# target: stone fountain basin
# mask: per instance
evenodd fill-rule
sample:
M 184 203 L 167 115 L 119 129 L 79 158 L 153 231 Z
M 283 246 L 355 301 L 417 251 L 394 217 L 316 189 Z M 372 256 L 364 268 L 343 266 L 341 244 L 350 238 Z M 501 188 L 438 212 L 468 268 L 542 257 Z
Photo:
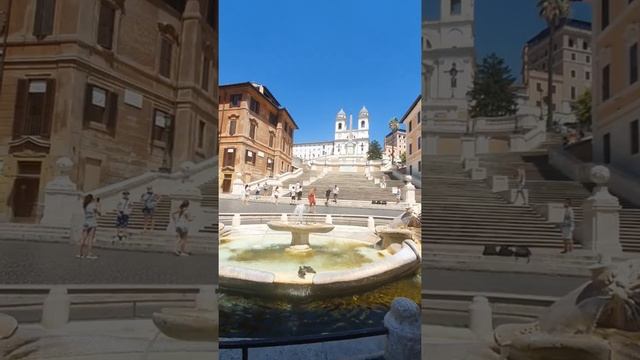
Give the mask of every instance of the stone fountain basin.
M 297 224 L 293 222 L 272 221 L 267 224 L 269 228 L 275 231 L 294 232 L 321 233 L 328 233 L 335 229 L 335 225 L 328 224 L 322 223 L 305 223 Z
M 154 313 L 152 317 L 154 323 L 159 330 L 165 335 L 171 338 L 189 341 L 218 341 L 218 327 L 219 323 L 218 319 L 217 312 L 204 310 L 184 308 L 167 308 L 158 313 Z
M 352 269 L 328 271 L 320 271 L 315 274 L 309 274 L 304 278 L 299 278 L 292 274 L 284 274 L 243 267 L 219 264 L 219 280 L 221 288 L 238 292 L 276 297 L 303 298 L 316 298 L 338 296 L 370 290 L 413 273 L 421 266 L 421 253 L 417 245 L 411 240 L 405 240 L 400 251 L 390 256 L 386 256 L 380 260 Z

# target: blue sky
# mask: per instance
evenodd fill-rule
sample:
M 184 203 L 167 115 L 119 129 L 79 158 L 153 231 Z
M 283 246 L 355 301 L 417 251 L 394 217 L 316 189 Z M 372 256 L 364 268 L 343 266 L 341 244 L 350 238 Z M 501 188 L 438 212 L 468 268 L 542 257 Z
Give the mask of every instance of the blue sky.
M 537 10 L 537 0 L 475 0 L 475 15 L 476 47 L 477 51 L 476 55 L 479 60 L 484 56 L 494 52 L 505 59 L 516 77 L 520 79 L 521 63 L 521 50 L 526 41 L 545 28 L 546 24 L 543 19 L 539 18 Z M 591 6 L 584 3 L 573 3 L 572 8 L 572 13 L 571 17 L 582 20 L 591 21 Z M 426 17 L 430 19 L 439 18 L 439 0 L 421 0 L 426 3 L 423 10 Z
M 370 113 L 371 138 L 381 142 L 388 131 L 388 120 L 395 116 L 400 118 L 420 93 L 420 51 L 421 5 L 418 0 L 347 0 L 337 1 L 271 0 L 267 1 L 228 0 L 220 2 L 220 84 L 253 81 L 267 86 L 283 106 L 287 107 L 300 127 L 295 136 L 295 142 L 333 140 L 335 114 L 342 108 L 356 118 L 361 106 L 366 105 Z

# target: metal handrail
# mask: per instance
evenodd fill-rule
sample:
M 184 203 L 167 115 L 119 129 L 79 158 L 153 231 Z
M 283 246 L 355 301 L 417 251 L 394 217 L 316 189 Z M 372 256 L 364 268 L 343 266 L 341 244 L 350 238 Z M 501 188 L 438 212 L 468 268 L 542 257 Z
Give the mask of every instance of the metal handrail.
M 235 340 L 219 341 L 219 350 L 226 349 L 230 350 L 237 349 L 242 350 L 242 360 L 249 360 L 249 349 L 256 348 L 312 344 L 317 343 L 350 340 L 367 337 L 380 336 L 388 334 L 388 329 L 384 327 L 373 328 L 347 331 L 337 333 L 316 335 L 310 335 L 281 338 L 270 338 L 243 340 Z

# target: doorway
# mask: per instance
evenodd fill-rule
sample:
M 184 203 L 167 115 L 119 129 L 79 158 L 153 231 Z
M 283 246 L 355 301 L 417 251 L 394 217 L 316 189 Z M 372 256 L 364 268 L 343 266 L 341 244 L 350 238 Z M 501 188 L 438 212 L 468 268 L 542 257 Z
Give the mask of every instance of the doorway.
M 224 174 L 223 182 L 222 185 L 222 189 L 223 193 L 227 193 L 231 192 L 232 180 L 232 174 Z
M 31 222 L 35 221 L 38 214 L 40 176 L 41 162 L 23 161 L 25 162 L 18 162 L 18 173 L 13 185 L 11 206 L 12 208 L 14 221 L 19 222 Z

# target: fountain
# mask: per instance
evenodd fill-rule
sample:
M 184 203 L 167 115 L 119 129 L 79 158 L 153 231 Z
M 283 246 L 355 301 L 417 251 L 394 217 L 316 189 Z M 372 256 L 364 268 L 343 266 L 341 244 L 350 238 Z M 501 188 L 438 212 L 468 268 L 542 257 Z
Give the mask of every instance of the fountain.
M 402 244 L 403 241 L 407 239 L 414 239 L 418 245 L 421 241 L 420 236 L 420 232 L 413 231 L 421 228 L 421 223 L 419 215 L 416 215 L 412 207 L 407 207 L 403 213 L 386 226 L 376 226 L 376 233 L 382 240 L 381 248 L 386 249 L 395 244 Z
M 317 223 L 311 224 L 303 222 L 304 204 L 300 204 L 295 207 L 294 214 L 297 215 L 298 222 L 294 224 L 281 221 L 272 221 L 267 223 L 269 228 L 275 231 L 291 232 L 291 245 L 285 250 L 289 252 L 299 254 L 307 254 L 313 251 L 309 244 L 309 235 L 312 233 L 327 233 L 332 231 L 336 226 L 329 224 L 319 224 Z

